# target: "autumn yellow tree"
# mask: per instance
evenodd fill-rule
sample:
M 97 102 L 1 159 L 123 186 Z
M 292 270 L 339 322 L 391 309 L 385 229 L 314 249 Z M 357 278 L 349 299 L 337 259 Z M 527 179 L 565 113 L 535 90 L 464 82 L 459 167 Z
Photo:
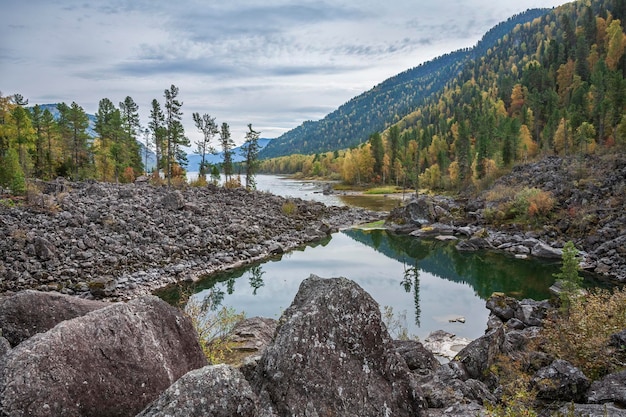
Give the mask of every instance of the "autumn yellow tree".
M 617 19 L 612 21 L 607 29 L 607 45 L 606 64 L 610 70 L 616 70 L 625 50 L 626 44 L 626 37 L 623 33 L 620 20 Z

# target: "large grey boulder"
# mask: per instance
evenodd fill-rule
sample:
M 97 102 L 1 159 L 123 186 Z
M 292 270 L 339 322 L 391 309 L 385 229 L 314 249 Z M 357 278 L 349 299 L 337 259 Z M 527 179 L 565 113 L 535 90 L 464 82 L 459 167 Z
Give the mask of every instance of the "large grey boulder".
M 257 398 L 243 375 L 236 369 L 228 365 L 207 366 L 187 373 L 166 390 L 161 396 L 140 413 L 136 417 L 202 417 L 206 416 L 217 417 L 256 417 L 258 412 L 257 407 Z
M 504 344 L 506 339 L 503 327 L 498 328 L 490 331 L 472 342 L 457 354 L 453 360 L 463 365 L 466 370 L 469 377 L 483 382 L 492 383 L 493 381 L 488 380 L 488 370 L 496 361 L 498 357 L 503 351 Z
M 587 401 L 590 403 L 597 403 L 601 404 L 611 402 L 617 403 L 626 408 L 626 371 L 621 371 L 621 372 L 610 374 L 599 380 L 592 383 L 588 395 Z
M 347 417 L 384 416 L 421 416 L 426 406 L 420 391 L 405 362 L 394 349 L 394 344 L 382 322 L 378 304 L 357 284 L 345 278 L 323 279 L 313 275 L 303 281 L 293 302 L 280 319 L 274 342 L 265 351 L 259 362 L 256 379 L 252 385 L 259 395 L 263 409 L 271 409 L 277 416 L 315 416 L 338 415 Z
M 544 400 L 549 400 L 583 402 L 591 382 L 580 370 L 567 361 L 558 359 L 546 367 L 539 369 L 531 381 L 532 386 L 537 389 L 537 397 Z
M 71 320 L 64 321 L 45 333 L 38 334 L 23 342 L 5 355 L 0 362 L 0 415 L 21 416 L 134 416 L 180 377 L 191 370 L 205 366 L 206 362 L 190 320 L 177 309 L 154 296 L 146 296 L 127 303 L 117 303 Z
M 92 311 L 108 306 L 108 303 L 82 299 L 52 292 L 43 292 L 31 290 L 25 290 L 0 299 L 0 327 L 2 336 L 8 340 L 11 346 L 15 346 L 36 334 L 47 331 L 63 321 L 82 316 Z

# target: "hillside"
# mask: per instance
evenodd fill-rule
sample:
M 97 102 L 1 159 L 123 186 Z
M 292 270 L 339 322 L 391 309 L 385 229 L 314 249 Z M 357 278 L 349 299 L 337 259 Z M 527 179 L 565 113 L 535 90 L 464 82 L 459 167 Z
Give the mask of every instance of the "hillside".
M 430 95 L 439 91 L 451 80 L 455 78 L 469 60 L 482 55 L 517 25 L 525 23 L 547 13 L 547 9 L 534 9 L 512 17 L 490 30 L 474 48 L 455 51 L 403 72 L 382 82 L 370 90 L 352 99 L 319 121 L 308 121 L 277 138 L 261 152 L 261 158 L 269 158 L 297 153 L 306 154 L 316 153 L 348 148 L 364 142 L 371 133 L 383 130 L 412 111 Z

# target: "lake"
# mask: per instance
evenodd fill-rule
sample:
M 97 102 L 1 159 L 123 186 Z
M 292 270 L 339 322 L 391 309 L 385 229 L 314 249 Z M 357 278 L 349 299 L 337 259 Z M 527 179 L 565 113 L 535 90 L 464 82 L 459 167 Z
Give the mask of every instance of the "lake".
M 456 251 L 454 242 L 443 242 L 390 234 L 383 230 L 366 230 L 348 229 L 334 234 L 327 239 L 261 263 L 209 276 L 187 288 L 176 287 L 161 291 L 157 294 L 170 302 L 175 303 L 181 291 L 194 293 L 198 300 L 210 299 L 216 305 L 231 307 L 238 312 L 245 312 L 247 317 L 260 316 L 278 319 L 293 299 L 301 282 L 311 274 L 323 277 L 344 277 L 354 280 L 370 294 L 381 306 L 390 306 L 410 335 L 425 339 L 431 331 L 441 329 L 473 340 L 484 333 L 489 312 L 485 307 L 485 301 L 494 292 L 502 292 L 517 298 L 545 299 L 549 297 L 548 287 L 554 282 L 553 274 L 559 270 L 559 263 L 534 259 L 522 260 L 501 253 L 487 252 L 466 253 Z M 258 189 L 282 195 L 316 200 L 329 204 L 349 204 L 337 195 L 324 195 L 320 193 L 323 183 L 311 181 L 298 181 L 270 175 L 259 175 Z M 450 321 L 462 317 L 466 323 Z
M 323 277 L 345 277 L 354 280 L 370 294 L 380 305 L 392 307 L 396 317 L 406 317 L 403 323 L 410 335 L 425 339 L 431 331 L 441 329 L 473 340 L 484 333 L 489 312 L 485 307 L 485 300 L 494 292 L 503 292 L 517 298 L 546 299 L 549 295 L 548 288 L 554 281 L 552 274 L 558 270 L 558 263 L 535 260 L 523 260 L 492 252 L 464 253 L 456 251 L 454 243 L 418 239 L 390 234 L 382 230 L 367 231 L 351 229 L 342 231 L 319 243 L 286 254 L 266 262 L 210 276 L 193 285 L 194 296 L 201 300 L 207 297 L 216 305 L 231 307 L 238 312 L 244 311 L 247 317 L 260 316 L 278 319 L 293 299 L 301 282 L 311 274 Z M 171 289 L 158 294 L 172 303 L 179 295 L 181 287 Z M 449 321 L 460 317 L 465 318 L 465 323 Z

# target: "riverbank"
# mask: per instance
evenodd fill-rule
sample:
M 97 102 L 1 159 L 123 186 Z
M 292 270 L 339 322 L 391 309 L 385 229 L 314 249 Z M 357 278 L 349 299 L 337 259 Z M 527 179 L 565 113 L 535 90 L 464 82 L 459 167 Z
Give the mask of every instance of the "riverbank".
M 381 219 L 383 214 L 356 208 L 326 206 L 322 203 L 279 197 L 268 193 L 216 187 L 188 187 L 176 190 L 139 183 L 124 185 L 92 182 L 74 183 L 59 181 L 39 184 L 40 192 L 29 196 L 27 205 L 0 206 L 0 292 L 30 289 L 53 291 L 89 298 L 106 298 L 113 301 L 131 299 L 171 283 L 194 280 L 204 275 L 264 259 L 320 239 L 340 228 Z
M 580 252 L 583 269 L 599 275 L 612 282 L 622 284 L 626 282 L 626 158 L 619 155 L 587 155 L 583 159 L 551 157 L 532 163 L 515 167 L 512 172 L 500 178 L 488 189 L 477 195 L 467 195 L 455 198 L 435 196 L 423 196 L 392 212 L 388 224 L 390 230 L 423 238 L 440 236 L 447 239 L 459 235 L 464 237 L 456 247 L 461 250 L 499 250 L 518 257 L 531 256 L 560 259 L 562 247 L 570 240 Z

